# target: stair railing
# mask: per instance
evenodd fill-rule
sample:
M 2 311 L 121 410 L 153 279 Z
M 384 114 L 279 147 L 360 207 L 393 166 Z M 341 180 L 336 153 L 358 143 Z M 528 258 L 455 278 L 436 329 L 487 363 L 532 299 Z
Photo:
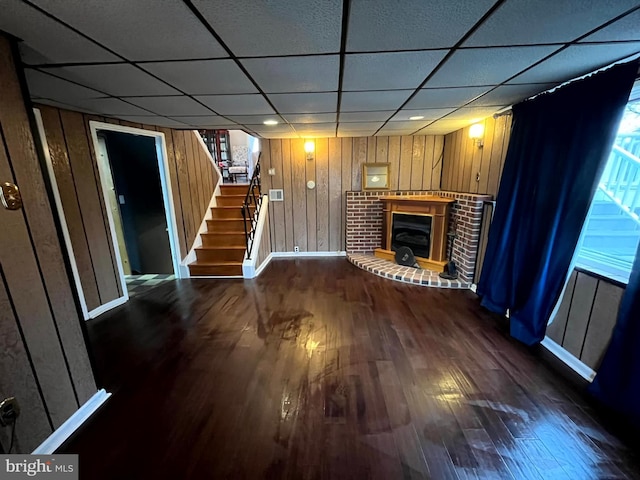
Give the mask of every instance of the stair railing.
M 623 211 L 640 224 L 640 157 L 632 152 L 640 153 L 640 135 L 620 136 L 612 149 L 611 156 L 600 183 L 599 188 L 611 199 L 620 206 Z M 623 147 L 629 147 L 633 151 L 630 151 Z
M 247 259 L 251 259 L 252 252 L 256 227 L 262 199 L 260 176 L 260 162 L 261 152 L 252 175 L 246 195 L 241 208 L 245 234 L 247 255 Z M 254 209 L 253 213 L 251 212 L 252 206 Z M 248 222 L 251 225 L 247 226 Z

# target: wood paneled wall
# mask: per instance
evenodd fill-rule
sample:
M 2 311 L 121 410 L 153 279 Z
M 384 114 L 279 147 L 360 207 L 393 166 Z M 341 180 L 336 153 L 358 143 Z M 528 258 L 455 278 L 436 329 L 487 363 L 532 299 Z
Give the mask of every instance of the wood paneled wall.
M 625 287 L 582 270 L 577 269 L 572 273 L 556 316 L 547 330 L 546 335 L 594 370 L 598 369 L 610 341 Z
M 270 223 L 272 250 L 276 252 L 292 252 L 297 245 L 302 252 L 345 250 L 345 210 L 344 191 L 361 190 L 361 172 L 363 163 L 390 163 L 390 190 L 422 190 L 439 189 L 444 143 L 444 136 L 391 136 L 387 137 L 319 138 L 315 140 L 314 161 L 306 160 L 303 139 L 280 139 L 264 140 L 262 147 L 262 180 L 265 189 L 284 189 L 284 202 L 270 202 Z M 316 182 L 316 188 L 311 190 L 306 187 L 309 180 Z M 268 175 L 268 168 L 275 168 L 275 176 Z
M 15 395 L 21 407 L 21 414 L 16 424 L 16 438 L 13 453 L 30 453 L 97 391 L 82 330 L 80 315 L 74 299 L 71 283 L 43 174 L 43 167 L 30 125 L 29 116 L 12 53 L 18 51 L 0 34 L 0 182 L 16 183 L 20 190 L 24 207 L 17 210 L 0 209 L 0 399 Z M 0 428 L 0 442 L 6 451 L 10 444 L 11 428 Z
M 122 121 L 41 105 L 35 105 L 41 112 L 47 141 L 68 227 L 88 311 L 122 296 L 116 261 L 108 221 L 89 124 L 93 120 L 161 132 L 165 135 L 174 207 L 176 215 L 181 256 L 185 257 L 192 245 L 218 181 L 218 175 L 195 133 L 190 130 L 176 130 Z
M 508 114 L 497 118 L 489 117 L 480 122 L 484 125 L 484 147 L 478 147 L 469 136 L 470 126 L 446 135 L 442 173 L 442 189 L 451 191 L 486 194 L 497 195 L 501 175 L 509 139 L 512 115 Z

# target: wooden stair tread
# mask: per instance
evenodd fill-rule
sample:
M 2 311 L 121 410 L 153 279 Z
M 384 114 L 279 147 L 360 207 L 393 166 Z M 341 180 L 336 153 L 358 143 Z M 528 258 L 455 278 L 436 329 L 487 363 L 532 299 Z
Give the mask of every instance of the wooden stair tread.
M 233 261 L 216 261 L 214 262 L 210 261 L 206 261 L 196 260 L 196 261 L 189 264 L 189 266 L 195 265 L 200 266 L 242 266 L 243 262 Z
M 230 249 L 237 250 L 246 250 L 246 246 L 204 246 L 200 247 L 197 247 L 196 250 L 211 250 L 222 249 L 226 250 Z
M 210 235 L 214 236 L 221 235 L 240 235 L 240 234 L 244 236 L 244 231 L 235 231 L 231 230 L 229 231 L 221 231 L 207 232 L 203 232 L 202 235 Z

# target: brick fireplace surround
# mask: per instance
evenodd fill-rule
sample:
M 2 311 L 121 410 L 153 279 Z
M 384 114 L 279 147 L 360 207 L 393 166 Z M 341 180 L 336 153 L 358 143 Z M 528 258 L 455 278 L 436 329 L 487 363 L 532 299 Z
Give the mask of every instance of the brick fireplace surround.
M 346 249 L 347 255 L 352 263 L 369 270 L 363 263 L 363 255 L 373 255 L 373 251 L 381 246 L 382 238 L 383 204 L 379 197 L 394 195 L 420 196 L 433 195 L 455 198 L 456 202 L 452 205 L 449 222 L 449 230 L 454 224 L 457 236 L 454 240 L 453 253 L 452 257 L 458 268 L 460 283 L 456 286 L 467 287 L 473 282 L 482 219 L 483 201 L 492 200 L 491 195 L 486 195 L 441 191 L 385 191 L 346 191 Z M 419 283 L 414 275 L 397 279 L 397 275 L 381 275 L 411 283 Z M 444 286 L 455 286 L 443 282 L 425 281 L 423 285 Z M 397 269 L 398 266 L 388 262 L 391 270 Z M 425 277 L 436 278 L 433 274 Z

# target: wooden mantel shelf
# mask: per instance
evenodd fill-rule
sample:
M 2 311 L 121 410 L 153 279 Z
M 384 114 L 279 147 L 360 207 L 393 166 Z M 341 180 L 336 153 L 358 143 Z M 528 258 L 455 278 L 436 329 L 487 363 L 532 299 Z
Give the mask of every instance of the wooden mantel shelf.
M 378 197 L 381 201 L 404 202 L 437 203 L 442 203 L 446 204 L 455 202 L 454 198 L 443 197 L 434 195 L 428 196 L 406 196 L 399 195 L 395 196 L 388 196 Z
M 451 205 L 456 199 L 432 195 L 416 196 L 390 195 L 378 198 L 383 202 L 383 235 L 382 248 L 375 249 L 374 256 L 395 262 L 395 254 L 392 248 L 392 235 L 393 215 L 397 213 L 427 215 L 432 217 L 430 246 L 431 252 L 428 259 L 416 256 L 416 260 L 422 268 L 430 269 L 440 273 L 446 263 L 446 233 L 448 229 L 449 211 Z

